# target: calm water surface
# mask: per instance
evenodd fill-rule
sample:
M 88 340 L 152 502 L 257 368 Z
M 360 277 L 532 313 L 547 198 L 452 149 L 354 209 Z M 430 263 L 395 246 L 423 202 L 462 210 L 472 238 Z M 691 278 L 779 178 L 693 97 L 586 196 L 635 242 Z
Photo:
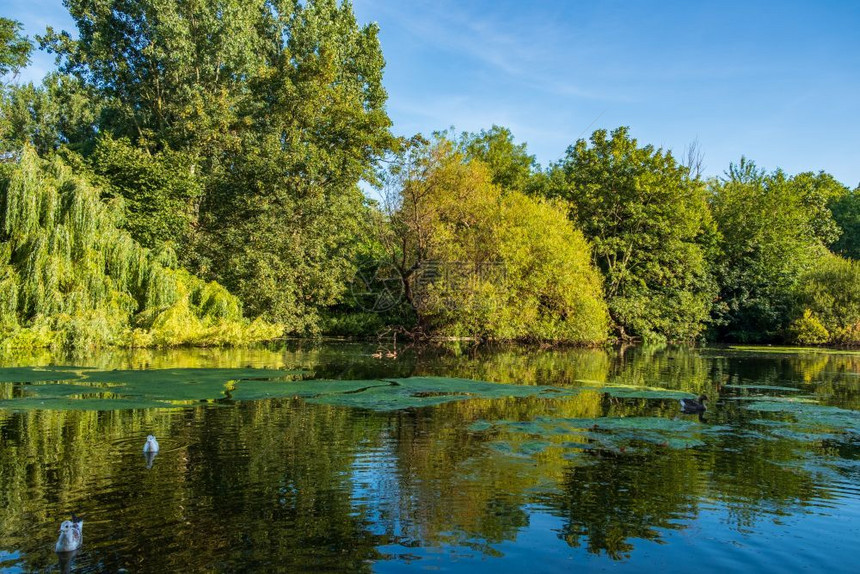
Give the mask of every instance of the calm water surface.
M 396 359 L 373 359 L 374 346 L 331 343 L 278 349 L 122 353 L 64 361 L 100 369 L 227 368 L 259 367 L 302 370 L 306 379 L 365 379 L 437 376 L 584 390 L 574 395 L 461 399 L 436 406 L 380 411 L 308 401 L 296 396 L 244 401 L 229 400 L 229 394 L 172 408 L 97 410 L 13 408 L 14 399 L 27 395 L 27 384 L 11 381 L 0 384 L 0 457 L 0 570 L 6 572 L 57 571 L 96 572 L 521 572 L 611 571 L 714 572 L 856 572 L 860 513 L 860 354 L 805 353 L 719 349 L 628 349 L 624 351 L 496 349 L 462 352 L 403 348 Z M 60 564 L 53 548 L 60 522 L 73 512 L 85 517 L 83 549 L 68 563 Z M 708 394 L 713 403 L 704 417 L 680 414 L 677 400 L 664 390 Z M 48 356 L 7 357 L 0 367 L 48 365 L 57 359 Z M 148 462 L 141 451 L 147 433 L 157 434 L 162 452 Z

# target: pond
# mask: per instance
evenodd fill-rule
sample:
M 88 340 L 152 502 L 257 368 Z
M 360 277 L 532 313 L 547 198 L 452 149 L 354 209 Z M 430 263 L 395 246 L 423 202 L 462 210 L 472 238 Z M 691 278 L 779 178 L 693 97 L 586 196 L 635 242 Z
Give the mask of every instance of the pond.
M 607 350 L 550 350 L 531 348 L 401 348 L 395 357 L 375 357 L 375 345 L 332 343 L 291 343 L 281 348 L 121 352 L 63 360 L 49 355 L 9 356 L 0 362 L 0 571 L 151 572 L 516 572 L 607 571 L 718 572 L 853 571 L 860 521 L 860 353 L 769 348 L 634 348 Z M 73 513 L 84 519 L 82 549 L 60 561 L 54 550 L 60 523 Z M 705 414 L 682 414 L 678 398 L 709 396 Z M 141 452 L 148 433 L 157 436 L 161 449 L 153 458 Z

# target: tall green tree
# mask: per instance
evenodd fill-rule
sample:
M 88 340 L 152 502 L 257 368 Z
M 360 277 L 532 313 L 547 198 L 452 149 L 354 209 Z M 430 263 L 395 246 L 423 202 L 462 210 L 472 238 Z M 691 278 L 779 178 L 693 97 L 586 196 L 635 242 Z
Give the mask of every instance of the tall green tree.
M 57 54 L 60 70 L 97 89 L 107 102 L 101 128 L 139 143 L 183 149 L 207 157 L 215 157 L 234 140 L 238 106 L 247 89 L 247 80 L 263 62 L 268 52 L 279 44 L 273 21 L 285 2 L 271 3 L 264 0 L 204 0 L 197 2 L 146 0 L 63 0 L 77 28 L 77 37 L 48 28 L 47 33 L 38 38 L 43 47 Z
M 648 145 L 640 147 L 629 135 L 628 129 L 621 127 L 609 134 L 604 130 L 595 131 L 588 142 L 580 139 L 568 149 L 566 157 L 550 169 L 544 193 L 568 201 L 572 209 L 572 219 L 592 243 L 594 260 L 603 273 L 605 293 L 612 319 L 620 336 L 650 339 L 690 340 L 702 335 L 716 289 L 708 267 L 714 231 L 703 186 L 690 176 L 687 168 L 678 164 L 671 154 Z
M 860 262 L 830 254 L 826 254 L 806 273 L 800 278 L 793 314 L 796 318 L 789 327 L 789 341 L 801 343 L 826 343 L 850 345 L 855 346 L 860 345 Z M 810 336 L 817 331 L 818 335 L 817 341 Z M 816 325 L 820 326 L 813 330 Z
M 153 153 L 145 148 L 133 146 L 128 139 L 114 139 L 109 134 L 99 139 L 90 159 L 91 169 L 105 181 L 105 199 L 117 197 L 124 199 L 124 226 L 136 241 L 145 247 L 158 248 L 166 241 L 185 258 L 192 239 L 193 229 L 197 222 L 197 211 L 203 190 L 203 181 L 195 172 L 187 154 L 168 149 Z
M 793 178 L 780 171 L 768 173 L 760 169 L 751 161 L 742 158 L 738 164 L 733 164 L 725 176 L 710 183 L 710 204 L 720 232 L 720 260 L 716 269 L 720 286 L 720 300 L 715 309 L 715 317 L 721 337 L 737 341 L 765 341 L 782 337 L 792 313 L 792 305 L 801 277 L 812 269 L 827 251 L 826 246 L 836 240 L 839 232 L 826 207 L 829 196 L 812 174 L 801 174 Z
M 362 177 L 372 177 L 372 163 L 392 145 L 381 75 L 384 65 L 375 25 L 358 26 L 350 3 L 333 0 L 205 0 L 190 3 L 182 0 L 129 0 L 119 3 L 100 0 L 65 0 L 78 29 L 78 37 L 49 30 L 41 44 L 58 54 L 62 70 L 98 93 L 104 102 L 98 131 L 144 149 L 142 153 L 114 157 L 121 163 L 102 170 L 110 185 L 132 203 L 145 198 L 138 181 L 149 155 L 174 159 L 170 181 L 181 187 L 171 190 L 160 184 L 158 197 L 186 198 L 192 241 L 187 260 L 193 270 L 222 281 L 246 302 L 246 312 L 282 322 L 295 331 L 313 329 L 319 308 L 336 302 L 352 272 L 352 258 L 364 199 L 357 185 Z M 145 208 L 129 211 L 129 229 L 148 227 Z M 188 193 L 187 177 L 200 178 L 203 193 Z M 186 178 L 175 172 L 181 167 L 187 170 Z
M 833 251 L 845 257 L 860 261 L 860 187 L 854 190 L 833 198 L 829 205 L 834 220 L 841 231 L 840 238 L 830 247 Z
M 468 157 L 480 160 L 488 167 L 492 176 L 492 182 L 507 190 L 527 191 L 539 167 L 534 156 L 527 153 L 526 143 L 516 144 L 510 129 L 494 125 L 488 130 L 482 130 L 477 133 L 463 133 L 460 138 L 459 145 L 461 152 Z
M 31 83 L 8 86 L 0 98 L 0 151 L 19 151 L 26 145 L 33 146 L 44 158 L 63 145 L 80 150 L 82 146 L 92 142 L 97 132 L 97 123 L 100 112 L 99 98 L 93 90 L 85 87 L 76 79 L 66 75 L 50 73 L 39 86 Z
M 0 77 L 4 76 L 9 73 L 16 74 L 23 68 L 29 64 L 32 50 L 32 45 L 29 39 L 25 35 L 21 34 L 22 26 L 20 22 L 3 17 L 0 17 Z
M 250 83 L 251 97 L 242 117 L 249 127 L 241 132 L 239 153 L 213 175 L 213 183 L 201 207 L 201 262 L 246 302 L 247 310 L 287 324 L 297 331 L 314 329 L 320 307 L 337 303 L 355 270 L 353 262 L 364 219 L 365 200 L 357 185 L 362 178 L 372 178 L 371 166 L 392 144 L 382 82 L 383 61 L 375 26 L 358 27 L 349 3 L 322 0 L 292 5 L 292 12 L 279 18 L 275 38 L 282 39 L 271 45 L 265 66 Z

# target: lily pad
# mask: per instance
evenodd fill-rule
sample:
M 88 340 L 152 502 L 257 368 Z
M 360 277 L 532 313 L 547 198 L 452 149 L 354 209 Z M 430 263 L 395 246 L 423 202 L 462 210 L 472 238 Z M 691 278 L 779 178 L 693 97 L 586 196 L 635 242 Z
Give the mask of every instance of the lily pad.
M 493 427 L 492 423 L 484 420 L 479 420 L 474 422 L 469 426 L 469 430 L 475 432 L 483 432 Z
M 306 399 L 328 394 L 343 394 L 360 393 L 368 390 L 373 387 L 391 387 L 391 382 L 380 380 L 322 380 L 300 381 L 271 380 L 267 381 L 257 380 L 243 380 L 236 385 L 234 390 L 230 390 L 230 398 L 238 401 L 257 400 L 278 397 L 298 396 Z
M 491 399 L 513 397 L 546 397 L 573 396 L 579 392 L 575 389 L 563 389 L 552 387 L 530 386 L 484 382 L 466 379 L 433 377 L 411 377 L 413 378 L 363 381 L 297 381 L 288 385 L 292 394 L 305 397 L 308 402 L 351 407 L 380 411 L 387 411 L 435 405 L 473 398 Z
M 23 396 L 17 398 L 0 400 L 0 409 L 22 410 L 41 409 L 80 410 L 106 410 L 177 406 L 197 401 L 210 401 L 225 398 L 236 383 L 245 381 L 250 385 L 265 380 L 284 382 L 302 374 L 298 371 L 250 369 L 188 369 L 97 371 L 81 370 L 77 372 L 68 371 L 27 369 L 5 370 L 6 379 L 14 379 Z M 111 395 L 103 397 L 93 397 L 98 393 Z M 286 396 L 287 391 L 282 391 L 278 396 Z M 49 383 L 60 379 L 63 383 Z
M 656 400 L 667 399 L 696 398 L 694 394 L 687 392 L 658 388 L 644 387 L 610 386 L 611 387 L 585 388 L 582 390 L 592 390 L 600 392 L 604 392 L 616 398 L 645 399 L 651 399 Z
M 42 398 L 55 398 L 86 394 L 111 392 L 111 387 L 82 384 L 75 384 L 57 383 L 55 384 L 38 384 L 22 385 L 21 388 L 25 395 L 35 396 Z
M 20 383 L 49 381 L 70 380 L 80 378 L 80 373 L 71 370 L 67 368 L 63 369 L 55 367 L 41 367 L 37 368 L 25 367 L 12 367 L 10 368 L 0 368 L 0 383 Z
M 727 384 L 723 386 L 726 388 L 744 390 L 754 390 L 777 391 L 789 391 L 798 392 L 802 390 L 795 387 L 791 387 L 771 385 L 756 385 L 734 384 Z
M 200 401 L 231 399 L 237 401 L 296 396 L 304 398 L 308 402 L 385 411 L 434 405 L 472 398 L 480 398 L 572 396 L 578 393 L 576 389 L 491 383 L 464 379 L 434 377 L 376 380 L 293 380 L 301 371 L 250 369 L 167 369 L 163 370 L 97 371 L 77 374 L 77 379 L 62 383 L 31 385 L 21 385 L 22 397 L 0 401 L 0 408 L 26 410 L 35 408 L 90 409 L 92 404 L 81 401 L 105 400 L 105 409 L 122 408 L 139 408 L 143 405 L 174 406 Z M 110 393 L 109 397 L 92 397 L 97 393 Z
M 501 438 L 494 443 L 494 447 L 501 452 L 510 451 L 517 455 L 528 454 L 528 450 L 518 446 L 536 440 L 545 440 L 554 437 L 580 437 L 585 443 L 573 440 L 551 443 L 557 447 L 580 450 L 599 448 L 614 451 L 633 452 L 636 443 L 648 443 L 672 449 L 684 449 L 698 447 L 706 444 L 702 437 L 730 430 L 723 426 L 707 426 L 685 419 L 654 417 L 608 417 L 588 419 L 544 417 L 538 417 L 529 421 L 501 421 L 488 425 L 481 425 L 477 428 L 493 428 L 500 431 L 500 437 L 507 435 L 508 441 Z M 525 442 L 519 440 L 519 436 L 531 437 Z
M 762 412 L 784 413 L 792 416 L 798 426 L 831 429 L 845 432 L 860 433 L 860 412 L 841 408 L 798 401 L 769 399 L 751 402 L 744 405 L 747 410 Z
M 758 402 L 778 402 L 814 404 L 818 404 L 818 399 L 810 395 L 796 395 L 789 397 L 784 397 L 757 395 L 749 395 L 745 396 L 732 396 L 722 397 L 727 400 L 751 403 Z
M 212 369 L 189 368 L 182 369 L 99 371 L 85 374 L 84 383 L 109 383 L 113 385 L 113 391 L 123 396 L 162 401 L 208 401 L 225 398 L 235 384 L 240 385 L 245 382 L 274 381 L 293 378 L 302 372 L 270 369 L 226 369 L 222 368 Z M 276 396 L 286 396 L 285 392 Z
M 802 347 L 780 346 L 759 346 L 737 345 L 728 346 L 729 350 L 734 351 L 760 353 L 789 354 L 815 354 L 838 355 L 855 355 L 860 354 L 860 351 L 832 349 L 817 347 Z

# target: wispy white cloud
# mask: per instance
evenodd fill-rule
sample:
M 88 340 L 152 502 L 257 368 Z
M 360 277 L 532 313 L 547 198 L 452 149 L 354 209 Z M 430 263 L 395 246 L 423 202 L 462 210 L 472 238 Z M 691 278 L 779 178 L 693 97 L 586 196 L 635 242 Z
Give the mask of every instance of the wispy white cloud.
M 503 11 L 488 10 L 478 3 L 451 2 L 447 0 L 439 0 L 434 2 L 361 2 L 388 21 L 408 32 L 415 42 L 448 52 L 461 61 L 470 59 L 489 68 L 492 72 L 522 83 L 531 84 L 534 88 L 574 97 L 601 99 L 607 96 L 598 90 L 586 88 L 569 79 L 576 74 L 576 58 L 566 52 L 571 46 L 570 31 L 558 23 L 537 17 L 526 21 L 517 21 Z

